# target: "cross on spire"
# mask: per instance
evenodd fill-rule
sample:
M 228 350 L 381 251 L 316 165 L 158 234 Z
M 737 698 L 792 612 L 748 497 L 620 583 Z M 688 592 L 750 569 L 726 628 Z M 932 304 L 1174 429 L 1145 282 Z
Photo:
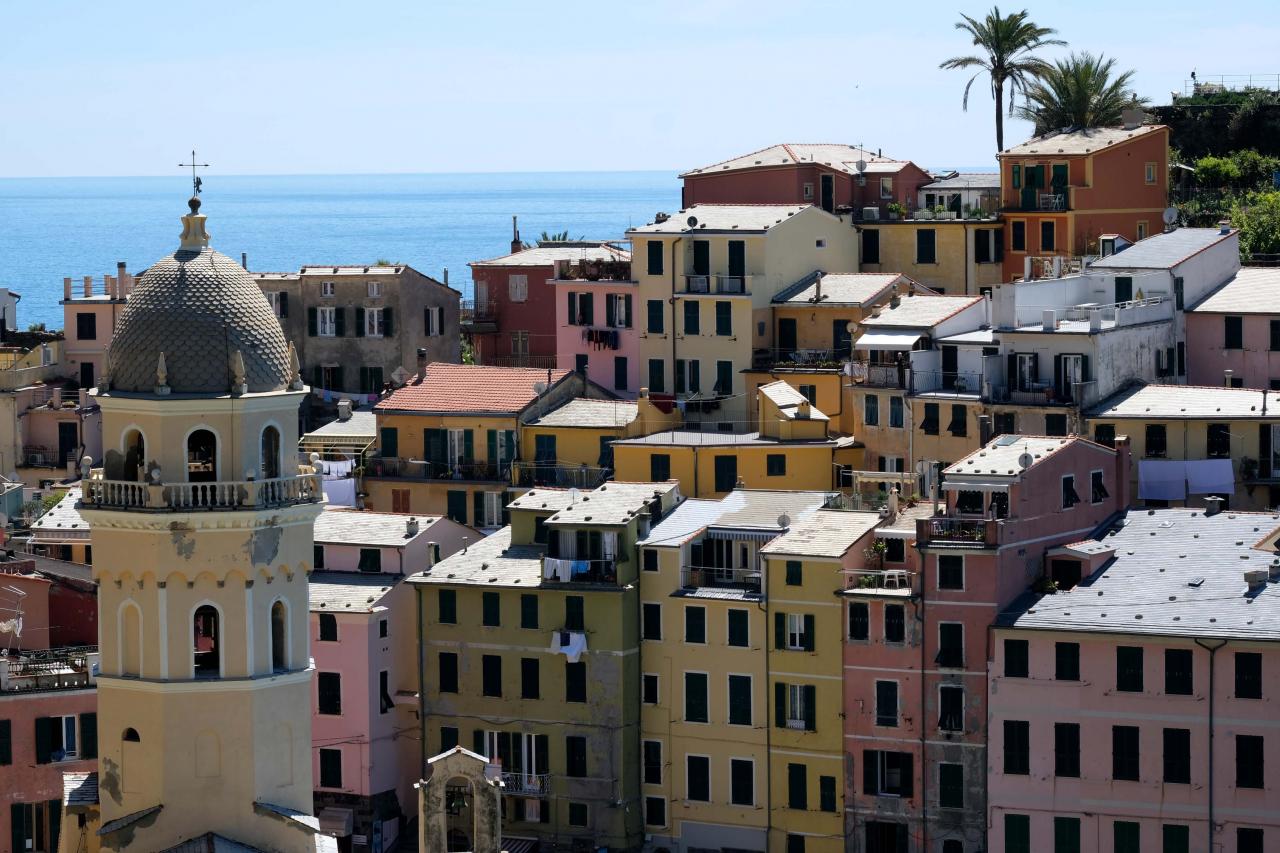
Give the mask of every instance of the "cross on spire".
M 197 167 L 204 168 L 210 167 L 208 163 L 198 163 L 196 159 L 196 153 L 194 149 L 191 153 L 191 162 L 178 164 L 179 167 L 186 168 L 188 167 L 192 169 L 192 175 L 194 195 L 197 196 L 201 193 L 202 185 L 202 180 L 197 175 L 196 171 Z

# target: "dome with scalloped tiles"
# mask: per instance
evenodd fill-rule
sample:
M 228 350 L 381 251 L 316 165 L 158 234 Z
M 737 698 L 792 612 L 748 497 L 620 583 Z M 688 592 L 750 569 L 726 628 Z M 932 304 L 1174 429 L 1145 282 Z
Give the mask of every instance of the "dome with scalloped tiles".
M 250 393 L 284 390 L 291 382 L 288 347 L 272 308 L 253 277 L 234 260 L 209 248 L 198 198 L 191 199 L 192 214 L 183 217 L 182 248 L 152 264 L 135 284 L 111 342 L 107 375 L 112 390 L 152 393 L 159 384 L 158 369 L 162 352 L 164 359 L 164 383 L 173 393 L 222 394 L 232 392 L 236 369 L 234 355 L 239 351 L 243 364 L 244 383 Z

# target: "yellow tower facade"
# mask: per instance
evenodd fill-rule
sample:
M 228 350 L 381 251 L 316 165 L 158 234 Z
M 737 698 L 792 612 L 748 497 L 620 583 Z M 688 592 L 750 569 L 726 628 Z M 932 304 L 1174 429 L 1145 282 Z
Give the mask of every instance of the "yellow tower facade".
M 86 459 L 81 512 L 92 528 L 102 659 L 98 685 L 100 749 L 98 784 L 101 825 L 83 830 L 108 849 L 166 850 L 193 839 L 214 835 L 262 850 L 314 850 L 327 839 L 317 835 L 312 810 L 311 711 L 313 703 L 308 628 L 308 578 L 313 552 L 313 524 L 324 503 L 320 480 L 309 466 L 297 464 L 298 406 L 305 392 L 293 353 L 254 279 L 234 261 L 209 249 L 198 198 L 192 198 L 179 251 L 153 264 L 136 285 L 110 346 L 107 370 L 94 394 L 102 410 L 104 457 L 99 468 Z

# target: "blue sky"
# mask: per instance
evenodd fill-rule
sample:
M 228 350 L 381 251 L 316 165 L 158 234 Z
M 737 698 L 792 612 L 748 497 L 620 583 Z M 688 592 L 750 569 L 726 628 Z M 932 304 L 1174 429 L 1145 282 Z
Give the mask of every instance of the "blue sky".
M 985 3 L 882 2 L 878 3 L 731 0 L 549 3 L 438 0 L 141 2 L 5 2 L 0 10 L 5 46 L 0 56 L 0 176 L 168 174 L 193 144 L 223 174 L 685 169 L 782 141 L 860 143 L 932 168 L 994 163 L 993 105 L 985 87 L 976 83 L 968 114 L 959 109 L 965 75 L 937 69 L 938 61 L 971 49 L 954 25 L 958 9 L 981 16 Z M 1201 74 L 1280 73 L 1280 16 L 1267 1 L 1133 4 L 1082 0 L 1028 6 L 1035 19 L 1057 29 L 1073 48 L 1105 53 L 1136 69 L 1139 92 L 1161 103 L 1197 68 Z M 1007 123 L 1006 141 L 1026 136 L 1026 123 Z

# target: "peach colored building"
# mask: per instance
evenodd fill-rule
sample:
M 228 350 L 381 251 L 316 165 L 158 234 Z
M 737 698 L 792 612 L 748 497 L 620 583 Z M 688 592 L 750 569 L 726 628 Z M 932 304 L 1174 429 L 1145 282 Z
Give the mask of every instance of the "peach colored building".
M 81 389 L 94 387 L 103 371 L 107 346 L 113 336 L 117 322 L 134 284 L 134 277 L 127 272 L 123 261 L 118 263 L 116 275 L 104 275 L 100 284 L 91 276 L 83 276 L 82 286 L 77 291 L 70 276 L 63 279 L 64 332 L 66 340 L 64 354 L 68 376 L 77 376 Z
M 328 509 L 316 519 L 313 571 L 309 580 L 311 646 L 320 698 L 312 722 L 315 809 L 325 831 L 343 840 L 354 853 L 390 848 L 416 810 L 413 783 L 422 777 L 423 756 L 405 732 L 416 725 L 418 682 L 415 670 L 417 626 L 413 595 L 400 581 L 482 538 L 475 530 L 442 517 Z
M 1001 615 L 993 632 L 989 682 L 990 744 L 988 799 L 989 851 L 1090 851 L 1101 853 L 1220 851 L 1224 853 L 1262 853 L 1280 848 L 1280 797 L 1273 781 L 1280 752 L 1273 705 L 1280 693 L 1280 637 L 1275 628 L 1280 599 L 1274 541 L 1280 515 L 1185 509 L 1132 510 L 1076 542 L 1054 548 L 1047 554 L 1056 575 L 1078 577 L 1079 584 L 1051 595 L 1026 595 Z
M 1188 306 L 1186 317 L 1186 334 L 1188 354 L 1188 382 L 1197 385 L 1226 385 L 1260 389 L 1280 390 L 1280 268 L 1240 268 L 1220 287 L 1197 304 Z
M 614 279 L 588 278 L 581 267 L 558 261 L 553 281 L 555 300 L 556 368 L 582 372 L 591 381 L 625 398 L 637 398 L 640 388 L 639 347 L 635 313 L 638 307 L 637 284 L 632 278 L 630 261 L 619 260 L 612 265 L 616 270 Z
M 842 592 L 846 607 L 845 692 L 845 742 L 850 792 L 846 817 L 847 850 L 859 853 L 972 853 L 986 848 L 985 793 L 987 770 L 987 671 L 989 628 L 998 612 L 1051 570 L 1045 554 L 1054 546 L 1079 540 L 1127 503 L 1128 451 L 1123 441 L 1113 450 L 1079 438 L 1002 436 L 944 470 L 943 502 L 936 513 L 890 505 L 890 519 L 875 532 L 882 543 L 880 570 L 862 574 Z
M 1029 256 L 1076 256 L 1097 253 L 1102 236 L 1116 234 L 1133 243 L 1163 229 L 1162 211 L 1167 207 L 1168 128 L 1162 125 L 1142 125 L 1130 127 L 1097 128 L 1048 133 L 1007 149 L 999 154 L 1006 241 L 1003 270 L 1007 281 L 1024 274 L 1024 259 Z

